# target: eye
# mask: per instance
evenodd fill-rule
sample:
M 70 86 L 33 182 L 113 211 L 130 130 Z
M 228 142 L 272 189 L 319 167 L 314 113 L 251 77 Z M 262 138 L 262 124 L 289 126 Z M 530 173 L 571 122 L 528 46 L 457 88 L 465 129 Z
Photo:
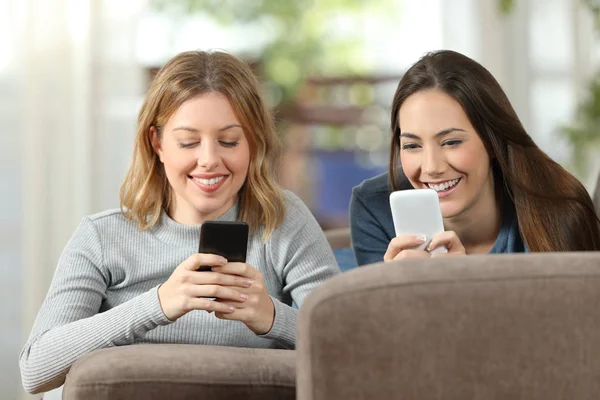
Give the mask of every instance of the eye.
M 192 148 L 196 146 L 199 142 L 184 143 L 178 142 L 178 147 L 181 148 Z
M 226 141 L 219 141 L 219 143 L 223 146 L 228 148 L 232 148 L 238 146 L 239 142 L 237 141 L 228 142 Z
M 445 146 L 455 147 L 463 143 L 463 141 L 461 140 L 454 139 L 450 140 L 444 141 L 442 145 Z
M 407 143 L 401 146 L 402 150 L 414 150 L 420 147 L 418 144 L 414 143 Z

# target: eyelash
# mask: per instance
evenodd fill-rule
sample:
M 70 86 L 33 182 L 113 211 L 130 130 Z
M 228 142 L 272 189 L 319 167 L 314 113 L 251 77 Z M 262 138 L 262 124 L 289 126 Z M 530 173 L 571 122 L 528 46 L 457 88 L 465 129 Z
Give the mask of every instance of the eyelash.
M 463 141 L 461 140 L 454 139 L 452 140 L 448 140 L 443 143 L 442 142 L 442 146 L 446 146 L 455 147 L 463 143 Z M 401 149 L 403 150 L 407 150 L 408 151 L 417 149 L 420 146 L 414 143 L 408 143 L 403 145 L 402 145 Z
M 223 147 L 230 148 L 238 147 L 239 143 L 238 141 L 228 142 L 223 141 L 219 141 L 219 142 Z M 183 143 L 179 142 L 178 145 L 179 148 L 183 148 L 183 149 L 196 147 L 195 146 L 200 143 L 199 142 L 187 143 Z
M 463 143 L 463 141 L 461 140 L 452 139 L 454 140 L 449 140 L 443 143 L 442 145 L 447 145 L 453 147 L 457 146 Z
M 413 150 L 417 148 L 417 145 L 413 143 L 408 143 L 410 144 L 405 144 L 401 146 L 402 150 Z
M 233 148 L 238 146 L 239 142 L 237 141 L 228 142 L 220 141 L 219 143 L 223 146 L 229 148 Z

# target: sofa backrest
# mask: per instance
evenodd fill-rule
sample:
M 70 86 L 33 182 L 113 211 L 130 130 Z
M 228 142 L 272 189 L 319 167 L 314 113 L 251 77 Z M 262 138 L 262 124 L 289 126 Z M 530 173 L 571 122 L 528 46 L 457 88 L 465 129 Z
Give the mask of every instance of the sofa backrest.
M 332 278 L 311 292 L 300 311 L 297 342 L 298 370 L 297 387 L 299 400 L 395 398 L 407 400 L 420 399 L 528 399 L 532 400 L 597 399 L 600 388 L 600 315 L 597 308 L 600 303 L 600 252 L 484 255 L 403 261 L 361 267 Z

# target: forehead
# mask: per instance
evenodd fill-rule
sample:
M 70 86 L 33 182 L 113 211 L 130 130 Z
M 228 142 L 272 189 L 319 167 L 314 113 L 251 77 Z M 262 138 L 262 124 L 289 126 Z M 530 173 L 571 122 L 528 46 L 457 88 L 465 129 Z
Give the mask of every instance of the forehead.
M 401 132 L 408 132 L 421 135 L 434 135 L 438 132 L 452 127 L 468 130 L 473 129 L 467 116 L 460 104 L 454 99 L 445 93 L 439 90 L 428 90 L 415 93 L 409 96 L 404 102 L 400 108 L 398 116 L 399 120 L 399 124 Z
M 238 119 L 230 102 L 224 94 L 217 92 L 209 92 L 191 98 L 183 102 L 173 113 L 168 120 L 167 125 L 180 124 L 184 124 L 200 126 L 208 126 L 224 124 L 239 123 Z

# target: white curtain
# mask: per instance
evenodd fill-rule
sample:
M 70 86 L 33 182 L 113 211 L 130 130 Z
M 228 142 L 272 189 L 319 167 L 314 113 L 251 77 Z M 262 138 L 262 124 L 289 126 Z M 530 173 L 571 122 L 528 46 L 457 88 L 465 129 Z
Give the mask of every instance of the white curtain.
M 137 112 L 145 91 L 145 75 L 135 58 L 135 52 L 138 18 L 147 5 L 145 0 L 0 0 L 0 120 L 2 157 L 0 175 L 2 191 L 0 221 L 2 225 L 0 246 L 2 313 L 2 360 L 0 364 L 0 386 L 3 398 L 29 398 L 21 389 L 16 360 L 47 290 L 59 256 L 68 239 L 83 216 L 107 208 L 118 207 L 118 188 L 130 160 Z M 44 398 L 54 398 L 51 393 Z

